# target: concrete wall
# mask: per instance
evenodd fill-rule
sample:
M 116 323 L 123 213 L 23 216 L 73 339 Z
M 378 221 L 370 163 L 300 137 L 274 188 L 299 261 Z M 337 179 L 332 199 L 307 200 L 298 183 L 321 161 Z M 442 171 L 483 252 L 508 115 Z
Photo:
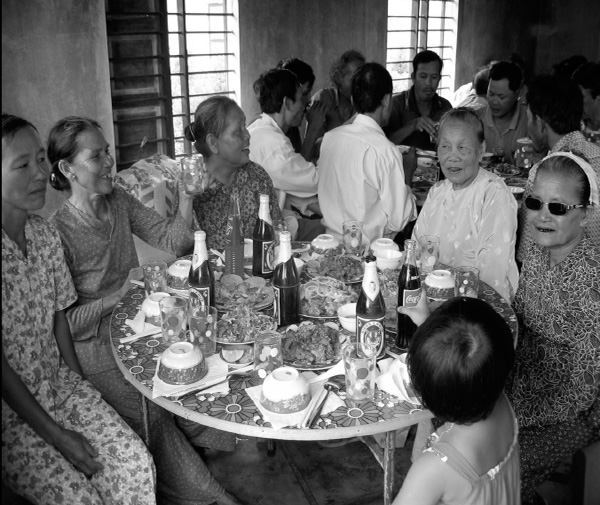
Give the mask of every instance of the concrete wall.
M 259 109 L 252 88 L 254 82 L 262 72 L 274 67 L 278 61 L 286 57 L 296 57 L 310 64 L 316 76 L 314 91 L 329 86 L 329 69 L 332 62 L 348 49 L 360 50 L 368 61 L 376 61 L 385 64 L 387 19 L 387 0 L 239 0 L 240 28 L 240 58 L 242 83 L 241 104 L 248 118 Z
M 79 115 L 88 116 L 98 120 L 103 127 L 107 140 L 113 145 L 114 132 L 112 114 L 104 0 L 2 0 L 2 111 L 24 117 L 33 123 L 38 129 L 44 142 L 51 127 L 59 119 L 68 115 Z M 47 218 L 67 196 L 48 187 L 46 205 L 39 213 Z
M 456 85 L 458 86 L 470 80 L 474 69 L 493 59 L 505 59 L 512 53 L 519 53 L 529 66 L 528 70 L 530 74 L 549 73 L 553 64 L 575 54 L 582 54 L 590 60 L 600 60 L 600 2 L 584 0 L 460 0 L 457 49 Z

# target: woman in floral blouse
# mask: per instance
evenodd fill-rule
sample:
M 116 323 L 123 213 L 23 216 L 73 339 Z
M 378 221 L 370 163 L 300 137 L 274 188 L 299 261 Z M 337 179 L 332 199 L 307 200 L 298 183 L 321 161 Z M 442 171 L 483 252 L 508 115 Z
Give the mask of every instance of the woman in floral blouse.
M 109 146 L 98 123 L 87 118 L 69 117 L 58 121 L 49 134 L 48 155 L 52 171 L 50 182 L 55 189 L 72 191 L 70 198 L 50 219 L 59 232 L 78 296 L 77 302 L 66 312 L 75 342 L 75 348 L 86 377 L 139 435 L 143 433 L 141 396 L 119 370 L 111 351 L 109 328 L 111 313 L 124 292 L 129 288 L 128 276 L 139 264 L 133 240 L 133 233 L 153 246 L 180 256 L 190 252 L 193 246 L 192 217 L 192 199 L 180 189 L 179 211 L 173 218 L 164 218 L 119 187 L 114 187 L 111 173 L 114 163 Z M 149 426 L 148 448 L 154 457 L 157 470 L 159 500 L 175 504 L 203 505 L 216 502 L 220 505 L 231 505 L 237 503 L 214 478 L 191 444 L 231 450 L 235 445 L 234 435 L 206 428 L 198 424 L 175 417 L 151 401 L 148 410 Z
M 243 236 L 251 239 L 258 213 L 260 193 L 269 195 L 270 213 L 273 221 L 280 220 L 282 216 L 271 178 L 263 168 L 249 160 L 249 145 L 250 135 L 245 125 L 246 121 L 245 115 L 236 102 L 224 96 L 215 96 L 209 98 L 200 104 L 195 113 L 195 121 L 186 128 L 185 133 L 187 139 L 193 142 L 196 149 L 204 158 L 209 173 L 213 181 L 207 190 L 194 199 L 194 209 L 201 228 L 207 232 L 207 242 L 210 248 L 225 248 L 225 232 L 232 191 L 236 188 L 239 194 Z
M 535 242 L 529 250 L 524 262 L 515 301 L 515 309 L 520 319 L 520 335 L 512 385 L 508 389 L 520 426 L 520 434 L 523 504 L 533 501 L 534 488 L 550 475 L 560 461 L 600 437 L 600 251 L 585 234 L 586 221 L 592 206 L 598 206 L 598 183 L 595 173 L 588 163 L 570 153 L 557 152 L 546 157 L 538 168 L 531 194 L 524 202 L 528 213 L 528 223 Z
M 4 484 L 33 503 L 155 504 L 154 464 L 142 442 L 101 398 L 99 393 L 86 381 L 74 350 L 65 311 L 77 298 L 56 231 L 42 218 L 28 213 L 43 208 L 48 177 L 45 153 L 36 129 L 28 122 L 15 116 L 2 114 L 2 312 L 2 476 Z

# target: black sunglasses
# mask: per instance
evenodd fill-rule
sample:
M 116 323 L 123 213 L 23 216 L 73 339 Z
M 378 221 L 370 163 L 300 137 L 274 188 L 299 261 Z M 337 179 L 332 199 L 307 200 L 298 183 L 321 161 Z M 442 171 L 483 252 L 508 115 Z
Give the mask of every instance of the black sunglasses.
M 542 209 L 543 205 L 547 206 L 550 213 L 554 215 L 565 215 L 568 210 L 576 209 L 581 208 L 585 208 L 586 204 L 568 205 L 562 203 L 554 202 L 548 203 L 541 200 L 537 198 L 531 197 L 526 197 L 524 201 L 526 208 L 530 210 L 538 211 Z

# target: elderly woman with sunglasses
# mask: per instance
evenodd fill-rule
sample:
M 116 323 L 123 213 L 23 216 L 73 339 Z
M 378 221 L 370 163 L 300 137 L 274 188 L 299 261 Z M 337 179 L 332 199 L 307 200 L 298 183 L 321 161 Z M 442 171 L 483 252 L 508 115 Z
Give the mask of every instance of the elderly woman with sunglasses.
M 514 305 L 520 320 L 520 335 L 512 384 L 507 388 L 519 420 L 523 503 L 533 501 L 534 488 L 552 472 L 561 460 L 600 437 L 600 406 L 598 397 L 600 390 L 600 250 L 585 233 L 586 221 L 598 205 L 598 182 L 594 171 L 586 161 L 570 153 L 556 152 L 545 158 L 539 166 L 530 196 L 525 199 L 530 230 L 534 240 L 525 257 Z

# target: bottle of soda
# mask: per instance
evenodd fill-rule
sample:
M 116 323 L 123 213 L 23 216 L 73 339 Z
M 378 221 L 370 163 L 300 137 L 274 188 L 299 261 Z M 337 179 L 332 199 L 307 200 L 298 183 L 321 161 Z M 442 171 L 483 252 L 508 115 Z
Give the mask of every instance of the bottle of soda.
M 206 235 L 205 231 L 199 230 L 194 233 L 195 243 L 193 257 L 188 280 L 189 286 L 190 305 L 192 306 L 201 305 L 199 306 L 207 305 L 214 306 L 215 291 L 214 276 L 208 255 L 206 241 Z
M 416 240 L 406 240 L 404 244 L 405 250 L 405 260 L 400 272 L 398 282 L 398 306 L 413 307 L 417 305 L 421 295 L 421 282 L 418 269 L 416 263 L 415 252 L 417 244 Z M 396 345 L 402 349 L 407 349 L 411 339 L 416 329 L 416 326 L 409 316 L 398 313 L 397 320 L 397 332 Z
M 236 274 L 243 278 L 244 272 L 244 239 L 243 235 L 240 209 L 239 202 L 239 196 L 236 188 L 232 192 L 227 224 L 225 233 L 226 237 L 225 254 L 225 274 Z
M 258 216 L 253 232 L 253 262 L 252 275 L 267 278 L 271 278 L 273 273 L 274 235 L 274 231 L 269 209 L 269 196 L 265 194 L 260 194 L 260 204 Z
M 361 291 L 358 299 L 356 311 L 357 317 L 357 322 L 356 337 L 359 344 L 364 343 L 371 344 L 376 347 L 375 353 L 377 357 L 382 357 L 385 352 L 385 340 L 384 319 L 386 311 L 384 299 L 380 289 L 380 285 L 376 265 L 376 258 L 373 256 L 367 256 L 365 262 L 365 268 Z M 358 348 L 362 353 L 366 355 L 365 348 L 359 345 Z
M 299 304 L 300 300 L 299 291 L 299 275 L 292 255 L 291 244 L 291 236 L 289 231 L 283 231 L 280 235 L 280 243 L 278 263 L 274 271 L 272 282 L 274 293 L 274 317 L 279 326 L 299 323 L 300 319 L 299 314 Z

